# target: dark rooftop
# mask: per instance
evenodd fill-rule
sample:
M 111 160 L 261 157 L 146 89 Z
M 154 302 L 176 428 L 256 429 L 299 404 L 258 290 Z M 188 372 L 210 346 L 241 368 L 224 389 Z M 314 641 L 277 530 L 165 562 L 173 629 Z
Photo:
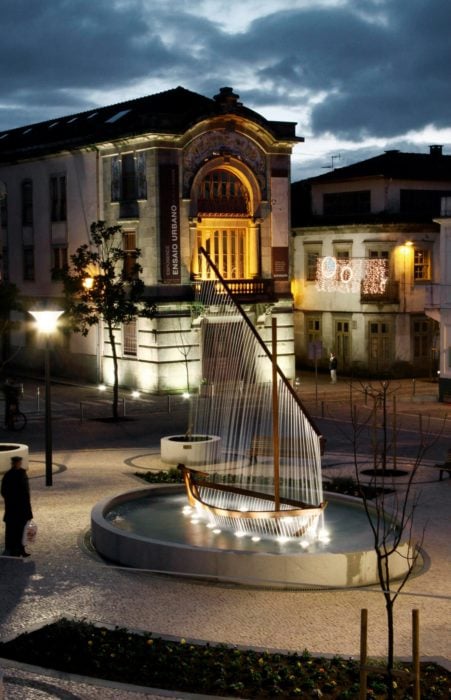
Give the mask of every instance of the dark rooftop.
M 231 88 L 221 88 L 218 94 L 212 99 L 191 91 L 180 86 L 160 93 L 46 121 L 0 132 L 0 161 L 7 162 L 66 150 L 70 150 L 112 140 L 131 137 L 146 133 L 178 134 L 183 132 L 198 121 L 221 114 L 234 114 L 242 116 L 262 125 L 277 138 L 288 139 L 293 142 L 303 140 L 295 136 L 295 124 L 290 122 L 269 121 L 257 113 L 243 106 Z
M 308 182 L 314 184 L 345 181 L 356 179 L 380 177 L 384 178 L 418 180 L 451 180 L 451 156 L 442 154 L 442 146 L 430 146 L 430 153 L 404 153 L 398 150 L 387 150 L 382 154 L 341 168 L 337 168 L 321 175 L 307 179 L 302 182 Z

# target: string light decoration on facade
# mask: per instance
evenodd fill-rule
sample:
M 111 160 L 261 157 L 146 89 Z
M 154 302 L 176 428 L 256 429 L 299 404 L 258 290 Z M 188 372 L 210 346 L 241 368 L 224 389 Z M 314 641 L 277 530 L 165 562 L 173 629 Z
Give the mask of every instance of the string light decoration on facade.
M 351 293 L 362 293 L 366 295 L 383 295 L 389 280 L 388 273 L 388 260 L 380 258 L 369 259 L 363 258 L 342 259 L 332 256 L 326 256 L 317 258 L 316 281 L 317 291 Z

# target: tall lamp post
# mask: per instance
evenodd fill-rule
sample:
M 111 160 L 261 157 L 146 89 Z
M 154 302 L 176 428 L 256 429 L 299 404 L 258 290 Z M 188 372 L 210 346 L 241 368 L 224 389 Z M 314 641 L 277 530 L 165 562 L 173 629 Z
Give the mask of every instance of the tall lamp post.
M 50 370 L 50 336 L 56 329 L 58 319 L 64 311 L 60 310 L 30 310 L 30 314 L 35 318 L 37 324 L 38 330 L 45 335 L 45 480 L 46 486 L 52 486 L 53 482 L 52 469 L 52 434 L 51 411 L 51 393 Z

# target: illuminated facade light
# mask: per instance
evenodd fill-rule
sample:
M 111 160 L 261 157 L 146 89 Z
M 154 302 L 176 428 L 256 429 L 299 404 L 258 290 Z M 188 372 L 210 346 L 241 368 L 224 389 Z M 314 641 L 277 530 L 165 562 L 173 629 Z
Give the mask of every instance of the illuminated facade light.
M 342 259 L 328 256 L 323 258 L 318 258 L 316 276 L 316 287 L 318 291 L 333 293 L 349 293 L 369 295 L 384 295 L 389 278 L 388 260 L 380 258 L 368 259 L 364 258 Z

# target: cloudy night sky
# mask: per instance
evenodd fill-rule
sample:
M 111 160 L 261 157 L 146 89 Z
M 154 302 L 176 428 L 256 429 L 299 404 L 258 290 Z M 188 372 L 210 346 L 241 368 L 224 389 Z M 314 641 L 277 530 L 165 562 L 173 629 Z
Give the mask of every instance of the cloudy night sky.
M 297 122 L 297 134 L 306 140 L 294 148 L 293 180 L 325 172 L 323 168 L 343 166 L 393 148 L 415 152 L 427 152 L 430 144 L 444 144 L 444 153 L 451 154 L 451 0 L 231 0 L 2 0 L 0 20 L 2 67 L 0 102 L 0 131 L 182 86 L 212 98 L 222 86 L 231 86 L 240 96 L 240 101 L 269 119 Z

